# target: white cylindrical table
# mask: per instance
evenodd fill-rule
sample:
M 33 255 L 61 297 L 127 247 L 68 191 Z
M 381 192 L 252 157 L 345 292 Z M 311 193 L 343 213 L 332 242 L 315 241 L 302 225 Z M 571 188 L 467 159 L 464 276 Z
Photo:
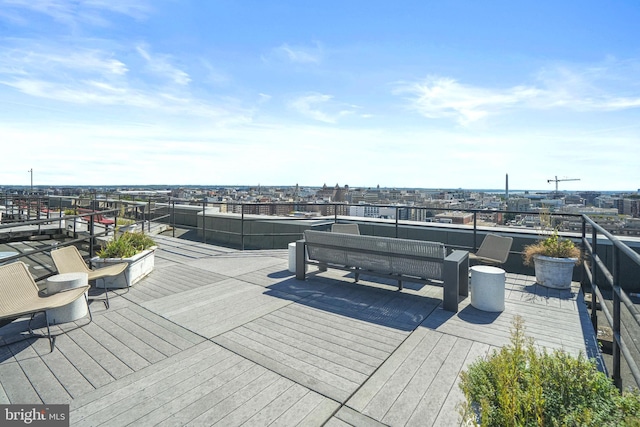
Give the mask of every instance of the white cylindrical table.
M 78 298 L 76 301 L 59 308 L 47 310 L 47 315 L 51 324 L 56 324 L 70 322 L 83 318 L 87 313 L 87 303 L 84 298 Z M 47 290 L 47 294 L 53 294 L 67 289 L 71 289 L 88 285 L 88 274 L 84 272 L 57 274 L 48 278 L 46 284 Z
M 491 312 L 502 312 L 505 308 L 505 270 L 496 267 L 481 265 L 470 267 L 471 273 L 471 305 L 480 310 Z
M 295 273 L 296 271 L 296 242 L 292 242 L 288 244 L 288 269 L 291 273 Z
M 1 252 L 0 253 L 0 265 L 4 264 L 3 263 L 2 260 L 3 258 L 7 258 L 18 254 L 18 252 L 10 251 L 3 251 Z

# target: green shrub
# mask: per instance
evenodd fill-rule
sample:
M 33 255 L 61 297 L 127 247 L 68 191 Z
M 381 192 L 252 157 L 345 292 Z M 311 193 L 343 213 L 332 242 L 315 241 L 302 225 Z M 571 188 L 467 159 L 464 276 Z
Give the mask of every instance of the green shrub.
M 150 237 L 141 232 L 125 232 L 118 237 L 107 243 L 97 254 L 101 258 L 129 258 L 155 245 L 154 240 Z
M 511 344 L 493 352 L 488 358 L 475 361 L 467 371 L 462 372 L 460 386 L 466 398 L 462 411 L 463 418 L 487 426 L 640 426 L 640 394 L 636 391 L 621 394 L 605 374 L 598 371 L 593 360 L 589 360 L 582 354 L 576 358 L 561 350 L 555 350 L 551 353 L 536 350 L 531 338 L 524 336 L 524 321 L 517 315 L 511 333 Z

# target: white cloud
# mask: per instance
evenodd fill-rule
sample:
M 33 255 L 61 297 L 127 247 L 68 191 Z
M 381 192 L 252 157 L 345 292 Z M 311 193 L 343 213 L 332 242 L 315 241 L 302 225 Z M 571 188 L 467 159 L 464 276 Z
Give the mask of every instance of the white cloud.
M 621 64 L 608 62 L 606 65 L 586 67 L 578 71 L 566 66 L 558 66 L 541 70 L 537 76 L 536 84 L 527 84 L 506 88 L 483 87 L 460 83 L 453 78 L 433 76 L 417 82 L 400 82 L 393 93 L 399 95 L 408 95 L 410 108 L 429 119 L 450 118 L 465 126 L 489 116 L 516 109 L 547 110 L 561 108 L 566 110 L 579 112 L 592 111 L 613 111 L 640 107 L 640 87 L 629 76 L 636 76 L 640 68 L 634 64 L 627 67 L 626 73 L 621 71 Z M 619 92 L 625 92 L 626 96 L 620 95 Z
M 307 95 L 301 96 L 293 100 L 289 103 L 289 107 L 293 109 L 304 116 L 326 123 L 335 124 L 341 118 L 353 114 L 353 106 L 348 106 L 352 109 L 345 109 L 345 106 L 338 103 L 332 102 L 333 96 L 324 94 L 315 93 Z
M 48 16 L 58 22 L 68 25 L 76 25 L 82 23 L 101 26 L 106 26 L 110 24 L 105 12 L 115 13 L 139 19 L 145 18 L 150 11 L 150 7 L 146 0 L 131 1 L 127 0 L 55 0 L 0 0 L 0 15 L 16 23 L 25 25 L 30 22 L 20 12 L 26 10 Z
M 316 64 L 320 63 L 323 57 L 323 50 L 319 43 L 313 47 L 303 46 L 291 46 L 286 43 L 272 50 L 271 58 L 272 57 L 290 62 L 304 64 Z
M 424 82 L 406 83 L 401 83 L 395 91 L 396 94 L 409 94 L 411 102 L 411 107 L 421 114 L 428 118 L 452 118 L 458 121 L 462 126 L 483 118 L 502 109 L 521 103 L 538 95 L 539 91 L 535 88 L 520 86 L 504 90 L 496 90 L 460 84 L 455 79 L 439 77 L 429 77 Z
M 118 76 L 126 74 L 128 70 L 127 66 L 119 60 L 114 58 L 112 54 L 95 49 L 69 48 L 61 48 L 60 46 L 50 45 L 29 44 L 20 48 L 6 50 L 0 54 L 0 75 L 28 75 L 45 74 L 52 75 L 59 71 L 63 75 L 68 75 L 68 72 L 79 73 L 91 73 L 105 76 L 114 75 Z
M 178 85 L 188 85 L 191 80 L 190 75 L 171 64 L 171 57 L 168 55 L 156 55 L 152 56 L 148 51 L 148 46 L 140 45 L 135 48 L 142 57 L 146 60 L 149 68 L 154 74 L 168 78 Z

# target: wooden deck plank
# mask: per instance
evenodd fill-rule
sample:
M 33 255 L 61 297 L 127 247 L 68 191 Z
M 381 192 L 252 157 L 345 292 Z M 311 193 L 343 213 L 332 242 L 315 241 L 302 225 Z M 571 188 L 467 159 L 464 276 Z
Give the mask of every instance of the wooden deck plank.
M 207 425 L 211 424 L 203 420 L 209 410 L 238 391 L 243 389 L 254 380 L 268 373 L 266 369 L 258 365 L 253 364 L 250 368 L 226 383 L 208 392 L 202 393 L 187 406 L 178 411 L 173 413 L 164 420 L 156 425 L 161 426 Z M 271 373 L 271 378 L 277 378 L 276 374 Z
M 35 350 L 64 389 L 70 394 L 73 399 L 86 393 L 93 391 L 94 387 L 89 382 L 76 368 L 72 363 L 58 351 L 51 352 L 47 342 L 44 347 L 34 346 Z
M 115 356 L 119 360 L 133 371 L 137 371 L 145 367 L 150 365 L 150 362 L 130 348 L 111 334 L 108 330 L 106 330 L 93 321 L 92 323 L 84 327 L 86 333 L 88 334 L 102 346 Z
M 73 398 L 58 381 L 40 357 L 35 357 L 22 360 L 18 362 L 36 392 L 44 404 L 49 404 L 54 403 L 58 404 L 63 403 L 69 403 Z
M 391 407 L 383 417 L 378 412 L 377 408 L 370 404 L 363 413 L 388 424 L 393 425 L 404 425 L 410 417 L 413 411 L 445 362 L 456 342 L 458 338 L 447 335 L 443 335 L 437 344 L 437 346 L 424 361 L 416 372 L 397 397 Z
M 398 342 L 402 340 L 409 334 L 405 331 L 392 330 L 386 327 L 360 321 L 352 318 L 324 312 L 318 309 L 311 309 L 300 304 L 295 304 L 283 308 L 272 314 L 292 323 L 297 323 L 311 330 L 330 331 L 333 336 L 353 341 L 354 344 L 359 344 L 382 352 L 382 357 L 394 350 Z
M 292 382 L 290 387 L 284 392 L 272 397 L 272 400 L 252 416 L 243 422 L 243 427 L 263 427 L 271 424 L 288 410 L 297 404 L 303 397 L 309 393 L 308 389 L 298 384 Z
M 431 334 L 425 334 L 418 343 L 408 343 L 411 352 L 402 361 L 380 389 L 371 399 L 364 408 L 362 412 L 376 419 L 381 420 L 394 404 L 403 391 L 411 381 L 437 346 L 438 351 L 442 351 L 442 347 L 439 343 L 443 335 Z M 391 364 L 399 362 L 392 361 Z
M 356 335 L 355 331 L 350 334 L 332 329 L 330 325 L 314 324 L 306 319 L 302 320 L 294 316 L 287 316 L 282 309 L 271 313 L 263 318 L 287 330 L 289 334 L 307 337 L 307 341 L 312 341 L 321 342 L 329 348 L 340 349 L 346 349 L 347 354 L 356 353 L 359 355 L 362 362 L 371 366 L 378 366 L 388 355 L 393 349 L 390 345 L 380 350 L 378 342 L 369 338 L 369 334 L 363 333 Z M 375 336 L 375 331 L 371 331 L 370 335 Z
M 272 427 L 305 426 L 322 426 L 331 416 L 339 406 L 339 403 L 335 401 L 322 396 L 314 392 L 310 391 L 293 406 L 288 409 L 269 426 Z
M 193 420 L 193 424 L 208 425 L 215 425 L 222 421 L 223 418 L 244 404 L 251 404 L 252 400 L 256 395 L 260 395 L 262 391 L 274 386 L 279 385 L 282 381 L 286 385 L 287 380 L 270 371 L 267 371 L 253 380 L 245 386 L 235 392 L 228 395 L 219 402 L 214 405 L 208 410 Z
M 117 411 L 118 404 L 128 399 L 132 399 L 143 390 L 153 386 L 157 383 L 163 383 L 166 378 L 194 366 L 198 369 L 198 364 L 212 357 L 223 350 L 219 347 L 208 343 L 203 344 L 187 350 L 181 354 L 164 360 L 154 365 L 132 374 L 73 401 L 71 415 L 73 423 L 78 422 L 112 408 Z
M 181 350 L 185 349 L 192 346 L 197 343 L 201 342 L 205 339 L 161 317 L 139 308 L 134 308 L 137 306 L 131 306 L 133 307 L 121 310 L 118 313 L 128 320 L 142 326 L 147 330 L 156 336 L 163 337 L 174 346 Z M 146 316 L 142 314 L 144 312 Z
M 66 334 L 60 334 L 56 340 L 56 351 L 60 351 L 69 361 L 91 384 L 94 388 L 98 388 L 112 382 L 114 378 L 82 348 Z
M 113 336 L 145 359 L 151 363 L 155 363 L 167 357 L 139 338 L 122 328 L 109 318 L 103 316 L 99 316 L 94 319 L 94 321 L 97 325 L 106 330 Z
M 442 335 L 425 328 L 419 328 L 413 332 L 364 384 L 347 402 L 347 406 L 351 407 L 360 412 L 363 412 L 372 399 L 376 396 L 394 375 L 398 369 L 402 367 L 408 357 L 412 355 L 416 348 L 424 342 L 422 351 L 429 351 L 429 347 L 436 344 Z M 407 365 L 410 367 L 416 365 L 412 363 Z
M 152 384 L 170 374 L 174 369 L 177 360 L 186 365 L 192 360 L 199 360 L 198 357 L 207 357 L 210 355 L 222 350 L 222 348 L 208 341 L 190 348 L 173 357 L 164 359 L 150 367 L 134 372 L 134 373 L 77 398 L 72 403 L 72 410 L 79 414 L 87 410 L 82 408 L 88 405 L 93 404 L 97 401 L 101 404 L 109 405 L 121 399 L 125 389 L 130 386 L 134 393 L 136 388 L 131 384 Z M 198 356 L 199 354 L 204 352 L 204 355 Z
M 0 365 L 0 377 L 2 380 L 4 392 L 8 399 L 9 403 L 14 404 L 41 404 L 43 403 L 36 391 L 22 369 L 18 362 L 12 362 L 6 364 Z
M 168 341 L 162 336 L 154 334 L 144 327 L 136 323 L 131 321 L 125 317 L 118 311 L 109 316 L 110 320 L 115 324 L 119 326 L 124 330 L 130 333 L 139 339 L 143 341 L 166 357 L 175 354 L 181 350 L 179 348 Z
M 250 398 L 246 403 L 239 405 L 236 409 L 229 413 L 214 424 L 220 426 L 239 426 L 244 425 L 248 420 L 261 411 L 271 403 L 272 403 L 276 396 L 280 396 L 284 394 L 293 387 L 294 383 L 284 377 L 280 377 L 272 384 Z
M 281 336 L 276 333 L 270 333 L 268 329 L 259 327 L 249 328 L 250 324 L 236 329 L 233 332 L 240 335 L 261 345 L 285 356 L 292 359 L 299 360 L 339 377 L 352 383 L 361 384 L 368 376 L 350 367 L 333 361 L 333 357 L 324 357 L 318 352 L 309 351 L 302 349 L 294 343 L 289 340 L 280 340 Z
M 163 422 L 173 414 L 175 414 L 187 407 L 193 404 L 193 402 L 223 386 L 256 366 L 253 362 L 236 355 L 233 355 L 224 361 L 224 365 L 220 365 L 221 368 L 227 368 L 219 372 L 205 372 L 200 381 L 194 383 L 192 388 L 178 396 L 168 399 L 162 396 L 162 409 L 149 412 L 136 420 L 134 424 L 145 425 L 154 425 Z
M 311 367 L 299 361 L 293 363 L 294 366 L 290 366 L 290 361 L 285 359 L 278 354 L 268 353 L 268 349 L 256 345 L 257 349 L 253 349 L 250 342 L 243 342 L 243 336 L 234 336 L 232 331 L 215 338 L 215 342 L 232 351 L 252 361 L 257 364 L 273 371 L 322 395 L 337 401 L 341 401 L 347 398 L 350 393 L 336 387 L 334 383 L 319 380 L 315 375 L 319 375 L 317 368 Z M 305 369 L 310 368 L 309 372 Z
M 66 335 L 75 342 L 78 346 L 86 351 L 88 355 L 115 379 L 125 376 L 133 372 L 132 368 L 128 366 L 115 355 L 106 348 L 101 345 L 95 338 L 83 329 L 73 329 L 66 332 Z
M 458 339 L 439 370 L 432 382 L 408 420 L 407 425 L 415 426 L 419 427 L 432 425 L 436 426 L 435 421 L 443 404 L 455 383 L 472 344 L 469 340 Z
M 376 427 L 383 427 L 388 425 L 384 424 L 350 408 L 346 406 L 342 406 L 339 410 L 335 415 L 330 422 L 337 419 L 345 423 L 349 426 Z
M 244 325 L 245 327 L 259 333 L 290 345 L 304 351 L 316 354 L 324 359 L 333 360 L 337 363 L 343 366 L 347 366 L 354 370 L 363 374 L 369 374 L 379 366 L 380 360 L 371 358 L 367 355 L 355 351 L 349 347 L 336 345 L 330 342 L 300 333 L 290 328 L 283 327 L 279 323 L 270 321 L 269 315 Z
M 438 411 L 437 417 L 433 423 L 434 426 L 451 427 L 457 427 L 461 425 L 459 412 L 461 403 L 465 400 L 463 392 L 459 387 L 460 381 L 459 373 L 468 369 L 469 365 L 475 362 L 481 358 L 485 358 L 489 353 L 491 347 L 485 344 L 473 342 L 471 347 L 460 369 L 460 371 L 445 400 L 440 407 Z
M 341 402 L 354 391 L 359 383 L 342 377 L 326 370 L 326 366 L 316 366 L 306 360 L 297 359 L 286 353 L 265 345 L 235 331 L 231 331 L 218 337 L 214 341 L 261 365 L 270 369 L 319 393 Z
M 149 421 L 142 422 L 142 418 L 190 390 L 195 386 L 212 378 L 222 371 L 231 367 L 239 362 L 239 358 L 233 356 L 230 352 L 219 351 L 214 354 L 198 358 L 197 363 L 190 363 L 183 365 L 177 362 L 174 370 L 168 375 L 153 384 L 147 384 L 119 401 L 99 411 L 93 413 L 82 420 L 83 424 L 97 425 L 107 422 L 111 425 L 127 425 L 139 420 L 141 426 Z

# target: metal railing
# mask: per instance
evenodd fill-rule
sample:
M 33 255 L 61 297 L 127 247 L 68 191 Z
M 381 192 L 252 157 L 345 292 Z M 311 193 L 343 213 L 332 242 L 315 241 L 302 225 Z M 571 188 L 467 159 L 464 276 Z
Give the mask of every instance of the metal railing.
M 622 287 L 620 276 L 620 268 L 623 257 L 640 268 L 640 256 L 616 237 L 609 233 L 587 216 L 583 214 L 582 246 L 583 254 L 589 261 L 584 263 L 583 276 L 583 284 L 587 283 L 591 290 L 591 320 L 595 331 L 598 332 L 598 321 L 596 304 L 599 300 L 602 311 L 613 333 L 612 352 L 613 359 L 612 378 L 616 386 L 622 391 L 621 359 L 623 356 L 636 383 L 636 387 L 640 387 L 640 370 L 638 366 L 638 362 L 632 353 L 633 349 L 627 342 L 622 332 L 630 327 L 636 331 L 640 330 L 640 313 Z M 598 251 L 599 246 L 598 239 L 601 235 L 612 243 L 612 256 L 608 267 Z M 611 303 L 603 296 L 601 281 L 609 285 L 612 291 Z M 622 316 L 621 303 L 628 312 L 628 316 Z M 587 225 L 591 226 L 591 235 L 588 239 Z M 627 334 L 631 344 L 634 339 Z M 623 317 L 632 325 L 625 324 Z

